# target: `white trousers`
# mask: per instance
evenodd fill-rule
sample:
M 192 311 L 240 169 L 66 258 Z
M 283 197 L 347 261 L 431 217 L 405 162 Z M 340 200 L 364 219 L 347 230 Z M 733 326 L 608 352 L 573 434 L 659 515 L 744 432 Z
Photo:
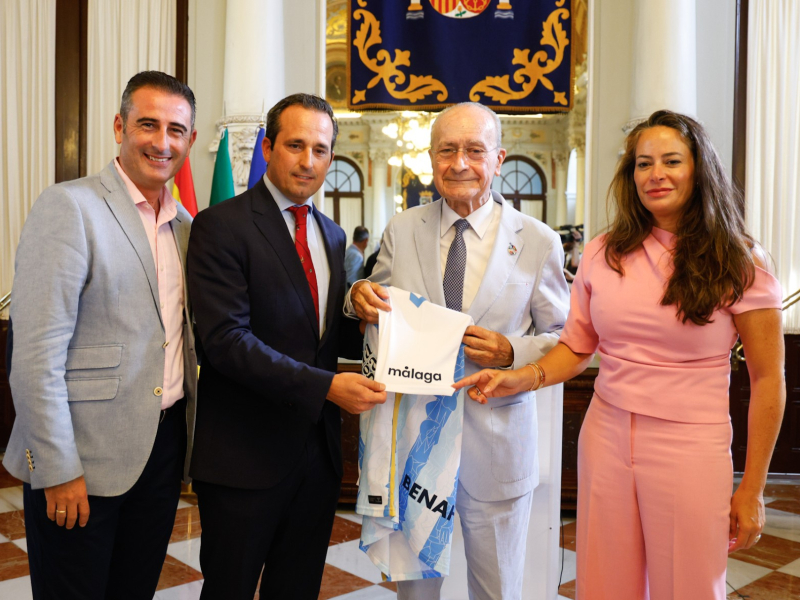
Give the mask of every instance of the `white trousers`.
M 520 600 L 521 596 L 527 536 L 533 492 L 512 499 L 492 502 L 482 502 L 470 496 L 463 485 L 459 485 L 456 506 L 461 522 L 466 554 L 469 600 Z M 439 600 L 443 578 L 398 582 L 398 600 Z

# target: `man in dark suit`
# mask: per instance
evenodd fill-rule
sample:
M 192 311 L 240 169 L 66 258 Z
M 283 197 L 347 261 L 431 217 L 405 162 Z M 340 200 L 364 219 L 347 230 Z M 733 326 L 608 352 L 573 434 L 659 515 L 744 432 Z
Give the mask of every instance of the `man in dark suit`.
M 198 214 L 189 244 L 189 287 L 195 299 L 196 324 L 203 355 L 199 385 L 195 448 L 190 472 L 195 480 L 203 529 L 200 560 L 205 580 L 201 599 L 252 600 L 262 568 L 261 598 L 317 599 L 342 476 L 339 407 L 357 415 L 386 400 L 382 385 L 355 373 L 336 374 L 338 356 L 360 357 L 361 343 L 356 322 L 343 319 L 345 233 L 314 207 L 310 199 L 321 186 L 332 160 L 337 128 L 330 105 L 316 96 L 297 94 L 280 101 L 269 111 L 263 149 L 268 166 L 266 175 L 254 188 Z

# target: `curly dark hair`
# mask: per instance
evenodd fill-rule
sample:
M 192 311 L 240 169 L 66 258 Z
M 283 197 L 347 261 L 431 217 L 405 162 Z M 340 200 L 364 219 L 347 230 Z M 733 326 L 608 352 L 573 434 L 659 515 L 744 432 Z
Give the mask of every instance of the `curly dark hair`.
M 626 255 L 640 246 L 653 227 L 653 217 L 640 200 L 634 180 L 636 146 L 643 131 L 655 127 L 668 127 L 676 130 L 691 151 L 694 161 L 694 190 L 677 223 L 676 242 L 672 258 L 674 269 L 661 300 L 661 306 L 674 305 L 683 323 L 690 321 L 698 325 L 711 324 L 713 312 L 719 308 L 734 305 L 754 282 L 755 265 L 752 253 L 755 242 L 746 229 L 744 221 L 744 198 L 740 191 L 733 186 L 704 128 L 691 117 L 666 110 L 659 110 L 632 130 L 626 140 L 624 153 L 619 162 L 606 199 L 616 208 L 616 215 L 609 229 L 605 242 L 605 259 L 610 268 L 624 276 L 623 262 Z

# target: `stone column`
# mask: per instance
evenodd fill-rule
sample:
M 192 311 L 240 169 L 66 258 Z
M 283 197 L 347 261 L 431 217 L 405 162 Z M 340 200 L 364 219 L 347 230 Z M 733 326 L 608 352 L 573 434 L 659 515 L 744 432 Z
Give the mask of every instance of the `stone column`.
M 576 199 L 575 208 L 574 225 L 583 224 L 585 219 L 585 206 L 586 202 L 585 185 L 585 172 L 586 168 L 585 151 L 585 146 L 578 146 L 576 150 Z
M 391 155 L 386 149 L 380 148 L 370 148 L 370 158 L 372 162 L 372 193 L 373 197 L 372 208 L 372 218 L 371 231 L 375 232 L 376 239 L 379 239 L 389 219 L 393 215 L 387 215 L 386 204 L 387 206 L 386 183 L 388 172 L 388 160 Z
M 234 182 L 237 194 L 246 188 L 258 125 L 264 121 L 266 111 L 285 95 L 284 40 L 284 17 L 283 0 L 227 0 L 226 19 L 225 63 L 223 93 L 225 114 L 216 122 L 220 133 L 209 149 L 216 152 L 223 127 L 227 126 L 229 131 Z
M 549 210 L 547 221 L 551 226 L 558 227 L 567 223 L 567 201 L 566 197 L 567 175 L 569 156 L 568 152 L 562 151 L 555 151 L 552 155 L 556 170 L 555 184 L 556 196 L 555 201 L 556 207 L 556 211 L 555 215 L 550 215 Z
M 650 0 L 636 0 L 634 13 L 633 82 L 629 123 L 625 127 L 626 133 L 653 112 L 664 108 L 694 116 L 697 114 L 696 71 L 696 0 L 675 0 L 671 2 L 662 2 Z

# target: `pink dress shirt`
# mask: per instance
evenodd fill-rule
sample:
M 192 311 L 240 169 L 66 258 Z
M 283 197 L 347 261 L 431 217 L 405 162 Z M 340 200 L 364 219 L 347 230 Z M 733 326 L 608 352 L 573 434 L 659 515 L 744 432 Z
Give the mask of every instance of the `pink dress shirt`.
M 177 214 L 177 203 L 164 186 L 161 192 L 159 213 L 157 220 L 155 212 L 135 185 L 120 167 L 119 161 L 115 159 L 115 166 L 138 210 L 148 239 L 154 260 L 157 278 L 160 309 L 165 332 L 165 359 L 161 403 L 162 410 L 168 408 L 184 396 L 183 384 L 184 378 L 183 345 L 184 304 L 184 274 L 177 246 L 170 222 Z
M 572 289 L 570 313 L 560 340 L 576 353 L 600 352 L 601 362 L 594 392 L 605 401 L 626 411 L 668 420 L 689 423 L 725 423 L 729 421 L 730 351 L 737 338 L 733 315 L 757 309 L 781 307 L 781 287 L 776 278 L 757 266 L 754 285 L 746 291 L 743 298 L 731 307 L 719 309 L 712 315 L 713 323 L 700 327 L 688 321 L 685 325 L 677 318 L 675 306 L 661 306 L 660 301 L 672 270 L 671 253 L 675 235 L 655 227 L 640 247 L 629 254 L 622 262 L 625 274 L 622 278 L 605 263 L 603 235 L 587 243 Z

